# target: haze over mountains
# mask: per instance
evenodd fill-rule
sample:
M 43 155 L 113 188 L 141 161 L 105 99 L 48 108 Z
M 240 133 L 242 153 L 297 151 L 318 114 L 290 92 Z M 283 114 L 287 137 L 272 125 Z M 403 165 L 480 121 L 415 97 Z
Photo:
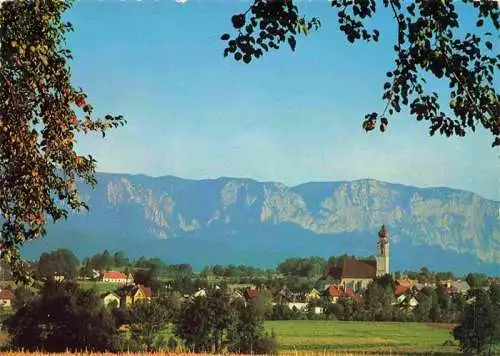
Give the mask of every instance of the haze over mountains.
M 97 173 L 98 184 L 96 189 L 81 185 L 82 196 L 89 203 L 90 211 L 70 216 L 67 221 L 50 226 L 48 236 L 40 240 L 26 244 L 24 250 L 26 258 L 36 258 L 45 250 L 63 247 L 71 248 L 80 258 L 106 249 L 112 251 L 121 250 L 131 257 L 157 256 L 169 263 L 190 262 L 196 269 L 211 264 L 246 264 L 271 268 L 286 257 L 328 256 L 346 253 L 362 256 L 374 255 L 378 230 L 383 223 L 388 226 L 391 238 L 391 270 L 420 269 L 423 265 L 432 269 L 462 273 L 479 271 L 500 275 L 500 202 L 485 199 L 473 193 L 449 188 L 418 188 L 368 179 L 345 182 L 314 182 L 292 187 L 273 182 L 260 182 L 248 179 L 226 178 L 207 180 L 190 180 L 169 176 L 156 178 L 140 175 Z

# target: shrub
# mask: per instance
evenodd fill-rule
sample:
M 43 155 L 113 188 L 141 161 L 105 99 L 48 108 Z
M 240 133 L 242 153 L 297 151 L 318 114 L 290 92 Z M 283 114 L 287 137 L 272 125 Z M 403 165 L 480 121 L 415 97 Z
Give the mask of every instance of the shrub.
M 179 344 L 178 340 L 174 337 L 172 336 L 168 339 L 167 344 L 167 346 L 168 350 L 173 351 L 174 351 L 178 348 Z
M 262 337 L 256 340 L 253 351 L 254 354 L 277 355 L 278 353 L 278 344 L 274 330 L 270 334 L 266 332 Z

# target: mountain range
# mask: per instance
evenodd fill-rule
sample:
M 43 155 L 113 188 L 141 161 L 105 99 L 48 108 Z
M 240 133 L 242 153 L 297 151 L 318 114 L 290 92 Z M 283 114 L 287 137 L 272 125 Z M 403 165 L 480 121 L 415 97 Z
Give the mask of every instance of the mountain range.
M 121 250 L 134 259 L 141 256 L 162 258 L 166 263 L 190 263 L 196 268 L 216 264 L 246 264 L 261 267 L 273 267 L 286 257 L 329 256 L 346 254 L 362 256 L 375 255 L 378 230 L 383 223 L 389 228 L 391 249 L 391 270 L 415 270 L 425 266 L 431 269 L 464 274 L 471 271 L 500 275 L 500 202 L 486 199 L 471 192 L 448 188 L 419 188 L 369 179 L 333 182 L 311 182 L 292 187 L 276 182 L 259 182 L 251 179 L 225 178 L 198 180 L 184 179 L 172 176 L 152 177 L 140 175 L 97 173 L 98 184 L 95 189 L 82 184 L 80 188 L 81 196 L 89 205 L 89 211 L 72 213 L 67 220 L 48 227 L 48 236 L 25 245 L 23 252 L 27 258 L 36 259 L 44 251 L 62 247 L 71 249 L 81 258 L 105 250 L 114 251 Z

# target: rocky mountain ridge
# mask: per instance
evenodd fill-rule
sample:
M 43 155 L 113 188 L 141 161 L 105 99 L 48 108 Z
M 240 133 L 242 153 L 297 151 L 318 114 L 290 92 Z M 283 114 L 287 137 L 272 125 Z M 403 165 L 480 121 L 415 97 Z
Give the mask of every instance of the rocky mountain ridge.
M 359 238 L 359 246 L 369 247 L 381 224 L 389 225 L 393 243 L 411 246 L 428 246 L 450 252 L 475 256 L 479 262 L 500 266 L 500 202 L 485 199 L 473 193 L 449 188 L 419 188 L 367 179 L 345 182 L 312 182 L 292 187 L 277 182 L 260 182 L 248 179 L 224 178 L 205 180 L 191 180 L 170 176 L 155 178 L 142 175 L 127 175 L 98 173 L 98 186 L 94 190 L 86 186 L 81 187 L 82 196 L 90 206 L 90 211 L 70 217 L 63 225 L 67 228 L 78 229 L 82 233 L 91 230 L 133 242 L 146 238 L 150 241 L 171 241 L 168 245 L 173 243 L 182 245 L 183 238 L 196 235 L 198 240 L 205 239 L 203 243 L 215 238 L 228 240 L 238 251 L 238 243 L 243 246 L 250 241 L 241 241 L 243 237 L 255 239 L 256 248 L 262 236 L 254 235 L 261 231 L 263 236 L 272 230 L 276 240 L 288 244 L 301 240 L 307 235 L 322 238 L 321 246 L 327 239 L 334 246 L 338 242 L 337 249 L 342 249 L 341 236 L 354 235 L 371 235 L 371 239 Z M 287 242 L 285 234 L 290 234 L 290 228 L 294 231 Z

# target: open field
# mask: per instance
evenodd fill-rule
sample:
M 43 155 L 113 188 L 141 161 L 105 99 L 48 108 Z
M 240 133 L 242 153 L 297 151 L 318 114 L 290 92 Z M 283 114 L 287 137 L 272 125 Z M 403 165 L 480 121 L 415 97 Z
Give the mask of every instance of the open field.
M 119 288 L 121 285 L 116 283 L 106 282 L 84 281 L 77 281 L 78 285 L 83 289 L 90 289 L 95 287 L 98 291 L 100 293 L 112 292 Z
M 295 350 L 310 354 L 329 352 L 359 352 L 369 354 L 417 354 L 435 352 L 450 354 L 459 354 L 457 347 L 443 345 L 448 340 L 453 340 L 450 334 L 453 325 L 446 324 L 403 323 L 387 322 L 356 322 L 334 321 L 306 321 L 267 321 L 265 325 L 267 330 L 272 330 L 276 332 L 281 352 L 292 354 Z

